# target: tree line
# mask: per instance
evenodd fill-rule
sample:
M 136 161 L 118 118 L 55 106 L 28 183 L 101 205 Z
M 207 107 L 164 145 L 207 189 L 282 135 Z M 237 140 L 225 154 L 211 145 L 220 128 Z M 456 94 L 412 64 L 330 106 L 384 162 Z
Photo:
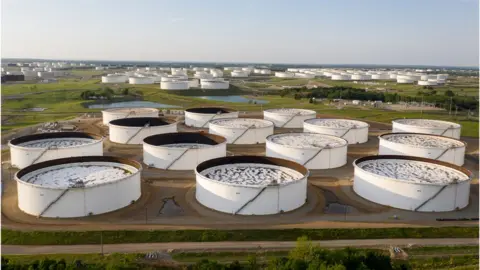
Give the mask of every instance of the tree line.
M 424 102 L 433 103 L 441 107 L 448 109 L 451 102 L 453 107 L 457 106 L 458 110 L 469 110 L 478 111 L 478 100 L 473 97 L 457 96 L 452 90 L 447 90 L 444 95 L 437 95 L 437 91 L 426 88 L 427 91 L 420 91 L 417 96 L 401 95 L 397 93 L 379 92 L 356 88 L 340 86 L 333 87 L 327 88 L 322 87 L 310 89 L 305 87 L 297 88 L 283 89 L 280 94 L 282 97 L 287 96 L 292 96 L 296 99 L 308 98 L 323 99 L 343 99 L 350 100 L 373 101 L 377 101 L 397 103 L 401 101 L 408 102 Z

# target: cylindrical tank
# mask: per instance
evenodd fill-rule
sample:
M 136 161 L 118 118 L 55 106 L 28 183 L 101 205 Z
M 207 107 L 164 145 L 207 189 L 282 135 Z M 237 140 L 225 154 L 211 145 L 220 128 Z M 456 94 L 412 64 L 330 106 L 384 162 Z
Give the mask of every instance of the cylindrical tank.
M 437 85 L 437 81 L 436 80 L 434 81 L 429 80 L 427 81 L 418 81 L 418 85 L 427 86 L 433 86 Z
M 466 207 L 469 201 L 470 185 L 472 173 L 464 168 L 450 163 L 418 157 L 393 155 L 365 156 L 354 161 L 354 180 L 353 189 L 360 196 L 370 201 L 391 207 L 420 212 L 437 212 L 452 211 Z
M 199 86 L 199 80 L 197 79 L 193 79 L 188 81 L 189 88 L 198 88 Z
M 240 71 L 236 70 L 237 71 L 232 71 L 231 73 L 231 77 L 248 77 L 248 72 L 244 71 Z
M 333 74 L 332 73 L 331 80 L 339 81 L 350 80 L 351 80 L 351 76 L 349 75 Z
M 285 133 L 281 134 L 276 134 L 268 136 L 266 140 L 266 156 L 273 157 L 282 158 L 296 162 L 310 169 L 328 169 L 340 167 L 345 165 L 347 161 L 347 150 L 348 142 L 344 139 L 329 135 L 314 133 Z
M 278 158 L 254 156 L 230 156 L 206 161 L 198 165 L 195 171 L 196 177 L 196 198 L 199 203 L 211 209 L 221 212 L 237 215 L 266 215 L 282 213 L 294 210 L 305 204 L 307 197 L 307 181 L 309 174 L 308 169 L 294 162 Z
M 422 157 L 452 163 L 461 167 L 464 163 L 464 160 L 466 144 L 464 142 L 451 138 L 437 135 L 413 133 L 388 133 L 379 136 L 379 155 L 400 155 Z
M 212 80 L 201 80 L 201 88 L 204 89 L 229 89 L 229 83 L 228 81 Z
M 294 76 L 294 73 L 288 72 L 275 72 L 275 77 L 284 78 L 294 78 L 295 74 Z
M 212 134 L 204 133 L 182 132 L 176 133 L 168 133 L 155 135 L 145 138 L 143 144 L 143 160 L 145 164 L 155 168 L 171 170 L 192 170 L 199 164 L 207 160 L 226 156 L 226 138 Z
M 275 124 L 275 127 L 290 128 L 303 128 L 303 121 L 307 119 L 316 118 L 316 112 L 312 110 L 300 109 L 283 108 L 281 109 L 272 109 L 264 110 L 264 119 L 271 121 Z
M 126 118 L 145 117 L 158 117 L 159 115 L 159 110 L 154 108 L 114 108 L 105 110 L 102 111 L 103 123 L 104 125 L 108 125 L 110 121 L 118 119 Z
M 397 119 L 392 121 L 392 132 L 395 133 L 401 132 L 402 133 L 406 132 L 409 133 L 419 133 L 439 135 L 453 138 L 460 139 L 461 129 L 461 125 L 456 123 L 438 120 L 420 119 Z
M 43 79 L 54 78 L 54 73 L 52 72 L 43 71 L 39 71 L 38 73 L 37 71 L 37 76 Z
M 11 165 L 16 168 L 22 169 L 33 164 L 54 159 L 69 157 L 103 155 L 103 137 L 95 134 L 80 132 L 54 132 L 52 133 L 44 133 L 28 135 L 13 139 L 8 144 L 10 149 L 11 161 Z
M 386 73 L 380 73 L 376 74 L 372 74 L 371 77 L 372 80 L 386 80 L 390 79 L 390 75 Z
M 125 83 L 128 79 L 129 78 L 125 75 L 117 74 L 110 74 L 106 76 L 102 76 L 102 83 Z
M 371 75 L 363 74 L 354 74 L 351 76 L 351 80 L 371 80 Z
M 338 137 L 345 139 L 350 144 L 355 144 L 364 143 L 368 141 L 369 124 L 361 121 L 344 119 L 322 119 L 314 118 L 305 120 L 303 126 L 305 132 L 309 132 L 332 135 Z
M 406 77 L 403 77 L 397 76 L 397 83 L 402 84 L 407 84 L 414 83 L 414 80 L 410 79 Z
M 144 139 L 144 138 L 157 134 L 177 132 L 177 123 L 173 120 L 151 117 L 143 117 L 141 118 L 126 118 L 114 120 L 109 123 L 109 137 L 111 142 L 123 144 L 142 144 Z
M 141 194 L 141 181 L 140 176 L 142 168 L 140 164 L 133 160 L 108 156 L 85 156 L 56 159 L 34 164 L 19 171 L 14 175 L 17 182 L 18 206 L 22 212 L 39 217 L 62 218 L 82 217 L 110 212 L 128 206 L 140 198 Z
M 189 88 L 189 82 L 187 81 L 175 81 L 165 82 L 165 81 L 160 83 L 160 88 L 164 90 L 188 90 Z
M 153 84 L 154 82 L 153 78 L 149 77 L 141 77 L 136 76 L 132 77 L 129 77 L 128 80 L 129 80 L 129 84 Z
M 29 70 L 26 70 L 22 72 L 25 77 L 31 77 L 29 78 L 37 77 L 37 72 Z
M 209 133 L 219 135 L 224 137 L 227 139 L 227 143 L 232 144 L 252 144 L 265 143 L 266 137 L 273 134 L 274 130 L 274 125 L 271 121 L 259 119 L 239 118 L 229 118 L 225 119 L 216 119 L 209 122 Z
M 295 72 L 294 77 L 301 78 L 306 78 L 308 79 L 315 78 L 315 76 L 311 74 L 303 73 L 296 73 Z
M 203 128 L 208 128 L 208 124 L 210 120 L 221 118 L 238 118 L 239 112 L 235 110 L 227 108 L 217 107 L 199 107 L 197 108 L 190 108 L 185 110 L 185 125 L 194 127 Z

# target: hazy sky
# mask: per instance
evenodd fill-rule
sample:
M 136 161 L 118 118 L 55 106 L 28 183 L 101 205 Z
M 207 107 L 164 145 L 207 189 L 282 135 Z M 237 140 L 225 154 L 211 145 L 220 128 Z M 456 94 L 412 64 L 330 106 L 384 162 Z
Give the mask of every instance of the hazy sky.
M 3 58 L 33 58 L 87 60 L 195 61 L 230 62 L 308 63 L 321 64 L 410 64 L 479 66 L 479 0 L 311 0 L 204 0 L 200 1 L 170 0 L 1 0 L 1 52 Z

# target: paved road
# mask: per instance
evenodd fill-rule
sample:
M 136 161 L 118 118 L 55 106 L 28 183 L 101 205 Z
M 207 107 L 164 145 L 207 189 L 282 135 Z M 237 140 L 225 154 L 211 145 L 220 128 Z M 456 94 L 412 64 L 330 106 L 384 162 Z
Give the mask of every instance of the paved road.
M 130 244 L 111 244 L 103 246 L 103 253 L 142 253 L 156 251 L 166 251 L 170 249 L 189 251 L 196 251 L 207 250 L 212 251 L 248 249 L 258 249 L 281 250 L 290 249 L 296 246 L 296 242 L 290 241 L 286 242 L 280 241 L 264 241 L 260 242 L 182 242 L 160 243 Z M 320 241 L 314 241 L 312 242 L 326 248 L 345 247 L 371 247 L 406 246 L 410 244 L 417 245 L 433 246 L 444 245 L 479 245 L 479 239 L 475 238 L 456 238 L 452 239 L 387 239 L 365 240 L 342 240 Z M 2 254 L 9 255 L 50 254 L 77 254 L 98 253 L 102 250 L 100 245 L 56 245 L 44 246 L 10 245 L 2 245 Z

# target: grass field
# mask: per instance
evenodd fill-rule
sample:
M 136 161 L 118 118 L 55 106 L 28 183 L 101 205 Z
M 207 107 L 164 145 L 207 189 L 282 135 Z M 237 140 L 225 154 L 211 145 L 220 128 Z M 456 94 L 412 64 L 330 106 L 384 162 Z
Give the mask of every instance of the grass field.
M 298 237 L 305 236 L 312 240 L 357 239 L 411 238 L 473 238 L 479 236 L 478 226 L 474 227 L 451 227 L 429 228 L 393 228 L 371 229 L 296 229 L 274 230 L 188 230 L 166 231 L 87 231 L 83 232 L 69 231 L 31 231 L 27 232 L 2 229 L 2 244 L 19 245 L 54 245 L 87 244 L 100 244 L 100 235 L 102 235 L 104 244 L 127 243 L 179 242 L 229 241 L 295 241 Z
M 478 119 L 467 120 L 465 116 L 454 117 L 442 112 L 430 112 L 426 113 L 414 112 L 389 111 L 378 109 L 353 108 L 349 107 L 338 109 L 322 104 L 310 104 L 306 99 L 296 100 L 291 97 L 281 97 L 277 95 L 252 96 L 252 98 L 269 100 L 268 104 L 263 105 L 243 103 L 233 103 L 201 99 L 196 97 L 200 95 L 238 95 L 251 96 L 252 92 L 233 86 L 229 90 L 215 91 L 194 90 L 178 91 L 168 91 L 160 90 L 158 85 L 137 85 L 121 84 L 117 85 L 107 85 L 114 89 L 129 87 L 132 91 L 140 91 L 143 95 L 143 100 L 184 107 L 214 105 L 225 106 L 244 111 L 259 111 L 270 108 L 293 107 L 317 110 L 317 112 L 342 117 L 349 117 L 388 123 L 393 119 L 406 117 L 411 118 L 427 118 L 453 121 L 462 124 L 462 136 L 478 137 Z M 106 86 L 99 83 L 99 79 L 93 79 L 86 81 L 80 81 L 73 79 L 64 79 L 57 83 L 43 84 L 11 84 L 2 86 L 3 95 L 8 96 L 31 93 L 15 99 L 4 100 L 2 106 L 2 116 L 13 117 L 15 123 L 9 122 L 1 127 L 4 131 L 44 122 L 66 119 L 79 113 L 101 111 L 99 110 L 85 108 L 82 104 L 88 102 L 80 98 L 80 92 L 87 90 L 98 90 Z M 285 82 L 296 84 L 307 79 L 291 79 L 271 78 L 272 82 L 281 84 Z M 19 112 L 19 110 L 32 107 L 39 107 L 48 108 L 43 112 Z

